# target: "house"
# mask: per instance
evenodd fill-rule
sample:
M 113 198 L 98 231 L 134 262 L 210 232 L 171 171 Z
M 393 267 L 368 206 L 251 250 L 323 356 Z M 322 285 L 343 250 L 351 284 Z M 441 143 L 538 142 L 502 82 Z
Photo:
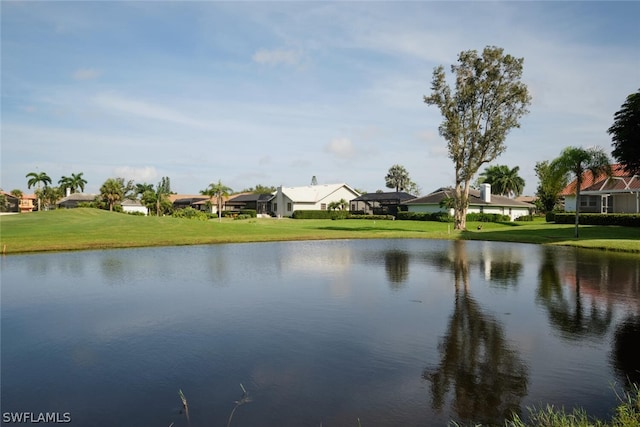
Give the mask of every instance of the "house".
M 531 214 L 535 207 L 531 204 L 519 201 L 503 196 L 491 194 L 491 186 L 488 184 L 481 184 L 481 190 L 471 189 L 469 193 L 469 204 L 467 213 L 478 213 L 508 215 L 512 221 L 520 217 Z M 455 190 L 451 188 L 441 188 L 426 196 L 403 202 L 403 206 L 407 206 L 409 212 L 418 212 L 427 213 L 444 212 L 448 211 L 453 216 L 453 209 L 439 206 L 443 200 L 454 198 Z
M 211 213 L 217 213 L 217 198 L 214 196 L 211 197 L 206 195 L 199 194 L 195 195 L 183 194 L 168 194 L 168 199 L 172 204 L 174 209 L 182 209 L 187 207 L 191 207 L 198 210 Z M 229 197 L 224 196 L 222 202 L 222 210 L 226 210 L 225 204 Z
M 275 196 L 271 202 L 271 210 L 279 217 L 291 216 L 295 210 L 327 210 L 330 203 L 342 200 L 349 201 L 361 195 L 355 190 L 343 182 L 338 184 L 321 184 L 298 187 L 278 187 Z
M 20 206 L 20 199 L 10 193 L 4 191 L 0 191 L 0 193 L 4 196 L 5 202 L 3 206 L 0 206 L 0 212 L 7 212 L 16 213 L 20 211 L 19 204 Z
M 256 210 L 257 215 L 266 215 L 271 213 L 271 201 L 275 198 L 275 194 L 267 194 L 245 193 L 230 197 L 226 204 L 227 208 L 232 210 L 251 209 Z
M 396 215 L 399 207 L 402 203 L 416 198 L 416 196 L 403 192 L 378 192 L 374 193 L 366 193 L 350 201 L 350 211 L 364 214 L 387 215 L 385 214 Z
M 580 211 L 587 213 L 640 213 L 640 176 L 627 173 L 620 164 L 611 164 L 612 175 L 601 174 L 594 177 L 588 170 L 583 176 L 580 194 Z M 565 212 L 576 212 L 576 195 L 577 179 L 573 179 L 559 194 L 564 197 Z
M 96 202 L 97 194 L 76 193 L 72 193 L 74 194 L 69 194 L 65 197 L 59 200 L 56 204 L 58 208 L 76 208 L 79 204 Z
M 134 213 L 138 212 L 144 214 L 145 216 L 148 215 L 148 208 L 142 204 L 139 200 L 130 199 L 126 199 L 121 203 L 123 212 L 128 213 Z
M 36 203 L 37 198 L 36 198 L 35 194 L 27 194 L 29 195 L 24 195 L 20 198 L 19 205 L 19 209 L 20 213 L 27 213 L 31 212 L 35 209 Z

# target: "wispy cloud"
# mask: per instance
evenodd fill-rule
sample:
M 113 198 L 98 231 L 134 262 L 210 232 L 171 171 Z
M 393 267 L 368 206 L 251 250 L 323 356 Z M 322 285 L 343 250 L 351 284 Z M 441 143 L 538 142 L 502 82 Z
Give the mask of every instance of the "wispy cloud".
M 73 75 L 73 79 L 81 81 L 88 80 L 92 80 L 96 79 L 101 76 L 102 72 L 100 70 L 91 68 L 81 68 L 74 71 Z
M 259 64 L 273 66 L 282 64 L 292 66 L 300 64 L 302 56 L 300 51 L 293 50 L 275 49 L 272 50 L 262 49 L 254 53 L 252 57 L 253 61 Z
M 352 142 L 349 138 L 341 137 L 343 138 L 336 138 L 330 141 L 325 147 L 325 151 L 330 153 L 335 156 L 342 159 L 346 159 L 353 158 L 356 154 L 356 150 Z
M 94 100 L 97 105 L 103 108 L 116 113 L 123 113 L 144 118 L 183 125 L 197 127 L 208 127 L 207 123 L 193 118 L 179 111 L 160 105 L 144 101 L 129 98 L 113 93 L 103 93 L 96 96 Z
M 154 166 L 150 166 L 140 167 L 122 166 L 114 169 L 115 176 L 124 178 L 128 180 L 133 180 L 139 183 L 151 183 L 158 178 L 158 174 Z

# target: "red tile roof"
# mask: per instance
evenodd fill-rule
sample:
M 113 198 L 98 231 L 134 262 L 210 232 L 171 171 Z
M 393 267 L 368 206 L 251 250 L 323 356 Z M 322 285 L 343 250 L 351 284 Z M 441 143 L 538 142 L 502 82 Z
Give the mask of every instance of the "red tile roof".
M 629 175 L 620 164 L 611 164 L 612 172 L 611 177 L 607 177 L 606 174 L 600 174 L 594 177 L 588 170 L 583 175 L 583 179 L 581 187 L 581 192 L 586 191 L 601 191 L 624 190 L 636 190 L 640 189 L 640 178 Z M 566 196 L 575 195 L 577 184 L 577 177 L 561 191 L 560 196 Z

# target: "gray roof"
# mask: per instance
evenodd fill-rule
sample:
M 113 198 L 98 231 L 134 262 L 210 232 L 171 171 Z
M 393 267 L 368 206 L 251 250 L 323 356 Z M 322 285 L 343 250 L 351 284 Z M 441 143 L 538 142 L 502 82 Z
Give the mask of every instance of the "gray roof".
M 67 202 L 90 202 L 94 201 L 97 196 L 96 194 L 77 193 L 73 193 L 68 196 L 61 199 L 57 202 L 59 204 Z
M 482 206 L 495 206 L 532 208 L 533 205 L 503 196 L 491 194 L 491 201 L 488 203 L 481 199 L 479 190 L 471 189 L 469 193 L 469 205 Z M 442 200 L 446 198 L 451 198 L 455 195 L 455 190 L 451 188 L 441 188 L 428 195 L 404 202 L 405 205 L 417 205 L 432 204 L 439 205 Z
M 405 192 L 383 192 L 377 193 L 367 193 L 360 196 L 351 200 L 353 201 L 374 202 L 372 201 L 383 202 L 393 202 L 398 203 L 402 201 L 406 201 L 411 200 L 416 198 L 416 196 L 409 194 Z

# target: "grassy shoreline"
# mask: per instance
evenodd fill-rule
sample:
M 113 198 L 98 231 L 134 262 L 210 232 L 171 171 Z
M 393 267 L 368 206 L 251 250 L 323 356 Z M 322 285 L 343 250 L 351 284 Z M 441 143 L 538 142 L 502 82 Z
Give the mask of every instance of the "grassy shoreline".
M 0 216 L 0 250 L 5 254 L 13 254 L 37 252 L 207 244 L 307 240 L 411 238 L 481 240 L 561 245 L 636 253 L 640 253 L 640 228 L 605 226 L 581 226 L 581 239 L 573 239 L 573 226 L 540 222 L 504 224 L 482 223 L 482 230 L 477 230 L 479 223 L 468 223 L 468 231 L 453 231 L 451 224 L 435 222 L 405 221 L 257 219 L 245 220 L 201 221 L 167 217 L 141 217 L 93 209 L 81 208 L 70 210 L 59 210 L 26 214 Z

